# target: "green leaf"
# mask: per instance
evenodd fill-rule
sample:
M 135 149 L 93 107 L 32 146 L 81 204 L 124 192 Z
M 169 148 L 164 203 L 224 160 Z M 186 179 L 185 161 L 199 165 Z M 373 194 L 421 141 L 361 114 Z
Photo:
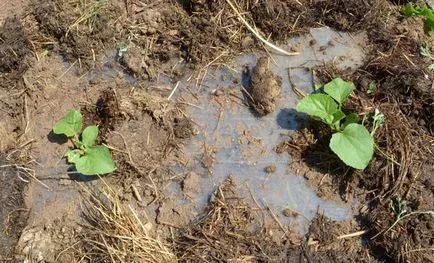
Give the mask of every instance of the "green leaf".
M 412 2 L 410 2 L 406 4 L 402 10 L 402 13 L 406 16 L 412 16 L 419 15 L 420 11 L 414 7 Z
M 66 157 L 67 157 L 69 163 L 76 163 L 76 162 L 80 157 L 82 155 L 82 151 L 78 149 L 73 149 L 75 150 L 71 150 L 66 153 Z
M 82 136 L 82 142 L 85 147 L 89 147 L 94 145 L 99 131 L 98 127 L 94 125 L 92 125 L 85 128 L 81 136 Z
M 333 135 L 330 141 L 330 147 L 335 154 L 347 165 L 357 169 L 365 169 L 369 162 L 372 158 L 374 149 L 374 142 L 372 137 L 368 131 L 364 126 L 360 124 L 353 123 L 348 125 L 347 125 L 343 131 L 333 134 Z
M 100 175 L 109 173 L 114 171 L 116 168 L 109 151 L 107 147 L 103 146 L 93 146 L 95 147 L 90 147 L 86 149 L 85 155 L 81 157 L 75 162 L 75 166 L 78 172 L 82 173 L 84 175 Z
M 72 137 L 81 131 L 82 127 L 82 117 L 81 113 L 75 110 L 70 110 L 66 115 L 66 116 L 56 123 L 53 128 L 53 132 L 56 134 L 64 134 L 68 137 Z
M 297 112 L 302 112 L 320 119 L 324 122 L 329 125 L 333 125 L 333 119 L 334 121 L 333 114 L 338 110 L 338 106 L 336 102 L 329 96 L 324 94 L 311 94 L 304 97 L 298 104 L 296 108 Z
M 340 78 L 335 78 L 335 79 L 328 83 L 324 85 L 324 91 L 334 99 L 340 104 L 341 104 L 346 101 L 351 93 L 355 88 L 355 85 L 351 82 L 347 82 L 343 80 Z
M 425 17 L 424 28 L 427 33 L 431 36 L 434 35 L 434 10 L 426 5 L 420 5 L 414 6 L 411 2 L 406 4 L 402 10 L 402 13 L 406 16 L 421 16 Z
M 433 36 L 434 34 L 434 17 L 431 17 L 425 20 L 424 26 L 424 30 L 431 36 Z M 432 15 L 433 16 L 434 16 L 434 14 Z
M 346 115 L 341 110 L 337 110 L 333 115 L 333 122 L 334 124 L 338 124 L 341 120 L 345 118 Z
M 350 124 L 354 123 L 358 123 L 360 120 L 359 116 L 355 113 L 351 113 L 346 116 L 344 124 L 341 126 L 344 128 Z

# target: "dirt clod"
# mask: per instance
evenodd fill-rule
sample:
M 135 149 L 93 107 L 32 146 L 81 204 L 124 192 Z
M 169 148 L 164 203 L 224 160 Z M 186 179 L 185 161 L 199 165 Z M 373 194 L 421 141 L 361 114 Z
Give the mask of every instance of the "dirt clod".
M 184 196 L 189 197 L 187 198 L 195 199 L 198 193 L 199 182 L 200 178 L 199 175 L 193 172 L 190 172 L 183 181 L 182 184 L 182 189 Z
M 276 103 L 279 98 L 281 91 L 281 78 L 269 70 L 268 65 L 268 58 L 264 57 L 258 58 L 257 64 L 253 71 L 252 76 L 251 87 L 249 90 L 249 94 L 250 104 L 253 108 L 258 114 L 258 115 L 263 116 L 275 111 Z
M 123 63 L 131 73 L 135 76 L 139 76 L 142 74 L 143 70 L 143 60 L 140 48 L 139 48 L 135 46 L 128 48 L 128 49 L 123 55 L 121 60 Z
M 267 174 L 270 174 L 275 172 L 276 171 L 276 167 L 273 163 L 272 165 L 270 165 L 266 167 L 264 168 L 266 169 L 264 169 Z
M 182 227 L 187 225 L 190 221 L 191 213 L 192 211 L 185 208 L 170 199 L 164 201 L 158 209 L 157 218 L 157 222 L 160 224 L 178 227 Z

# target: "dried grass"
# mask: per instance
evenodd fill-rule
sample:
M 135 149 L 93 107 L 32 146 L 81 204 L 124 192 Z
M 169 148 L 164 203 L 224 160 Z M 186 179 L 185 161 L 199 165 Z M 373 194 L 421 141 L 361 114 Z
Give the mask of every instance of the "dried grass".
M 104 188 L 98 197 L 86 190 L 89 195 L 85 202 L 84 217 L 88 223 L 84 225 L 84 230 L 80 247 L 81 258 L 94 262 L 177 262 L 177 258 L 171 251 L 167 244 L 151 233 L 152 224 L 142 222 L 135 211 L 131 206 L 127 207 L 121 203 L 118 195 L 106 184 Z

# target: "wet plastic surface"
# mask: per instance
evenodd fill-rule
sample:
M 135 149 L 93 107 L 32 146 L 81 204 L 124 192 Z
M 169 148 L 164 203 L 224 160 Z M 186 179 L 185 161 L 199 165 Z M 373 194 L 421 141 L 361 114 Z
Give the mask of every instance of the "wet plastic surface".
M 293 57 L 274 55 L 270 63 L 270 70 L 282 77 L 282 93 L 276 112 L 261 118 L 256 118 L 249 108 L 242 104 L 241 100 L 230 109 L 222 108 L 217 104 L 209 103 L 214 90 L 219 87 L 224 88 L 233 87 L 234 78 L 241 78 L 241 73 L 235 73 L 228 68 L 208 70 L 208 74 L 200 87 L 195 87 L 201 90 L 198 100 L 193 103 L 200 107 L 190 107 L 189 116 L 200 126 L 201 132 L 184 151 L 192 155 L 191 165 L 187 168 L 179 171 L 193 171 L 201 176 L 198 188 L 199 196 L 194 202 L 199 211 L 203 209 L 211 194 L 221 182 L 231 175 L 235 178 L 240 190 L 248 196 L 253 195 L 261 207 L 269 207 L 277 216 L 282 223 L 294 223 L 299 226 L 300 232 L 306 232 L 307 218 L 312 219 L 318 211 L 335 220 L 343 220 L 352 218 L 351 203 L 340 203 L 322 200 L 307 184 L 305 179 L 289 169 L 290 156 L 286 154 L 278 155 L 272 150 L 289 131 L 299 129 L 303 124 L 303 119 L 294 109 L 299 98 L 290 87 L 288 72 L 290 72 L 292 82 L 306 94 L 313 91 L 313 79 L 309 68 L 333 61 L 339 68 L 356 67 L 363 62 L 363 35 L 355 36 L 335 32 L 327 28 L 311 29 L 310 36 L 295 38 L 291 42 L 299 48 L 300 55 Z M 233 68 L 240 71 L 246 64 L 251 70 L 256 62 L 255 55 L 250 54 L 239 57 Z M 210 149 L 214 149 L 212 168 L 204 168 L 201 160 Z M 285 217 L 282 212 L 286 207 L 304 216 L 293 218 Z M 265 168 L 270 165 L 277 167 L 275 172 L 267 175 Z M 235 85 L 239 89 L 241 85 Z

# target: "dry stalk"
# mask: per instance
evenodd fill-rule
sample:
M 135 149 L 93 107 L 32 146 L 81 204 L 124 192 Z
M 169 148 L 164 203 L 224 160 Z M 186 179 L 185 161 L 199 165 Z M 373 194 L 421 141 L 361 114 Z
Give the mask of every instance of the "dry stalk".
M 261 36 L 258 31 L 253 28 L 245 19 L 243 16 L 238 10 L 231 0 L 226 0 L 226 1 L 237 15 L 242 22 L 255 36 L 256 37 L 266 45 L 271 48 L 280 53 L 290 56 L 299 55 L 299 53 L 295 52 L 292 53 L 282 49 L 271 43 Z

